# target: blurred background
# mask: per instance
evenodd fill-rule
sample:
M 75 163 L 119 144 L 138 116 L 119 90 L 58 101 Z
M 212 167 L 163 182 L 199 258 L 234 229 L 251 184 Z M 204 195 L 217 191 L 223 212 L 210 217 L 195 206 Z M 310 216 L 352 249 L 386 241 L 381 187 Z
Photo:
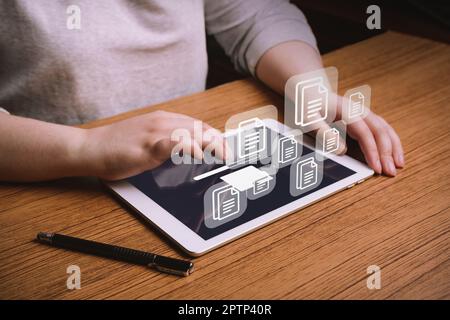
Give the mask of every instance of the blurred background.
M 331 51 L 369 38 L 390 30 L 409 34 L 450 44 L 450 0 L 404 0 L 388 1 L 348 0 L 344 1 L 330 0 L 290 0 L 304 12 L 317 39 L 320 51 L 324 54 Z M 221 48 L 212 37 L 208 37 L 209 70 L 207 84 L 208 88 L 246 77 L 234 70 L 232 65 Z M 381 8 L 381 30 L 369 30 L 366 26 L 366 21 L 369 15 L 366 11 L 367 7 L 374 4 Z

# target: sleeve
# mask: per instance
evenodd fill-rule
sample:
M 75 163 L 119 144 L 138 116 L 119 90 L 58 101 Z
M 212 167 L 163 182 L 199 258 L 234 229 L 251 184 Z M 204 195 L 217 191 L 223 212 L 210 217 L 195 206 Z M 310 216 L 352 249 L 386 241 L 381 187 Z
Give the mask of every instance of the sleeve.
M 11 114 L 5 109 L 0 107 L 0 112 L 8 114 Z
M 255 67 L 262 55 L 269 49 L 281 43 L 294 40 L 305 42 L 317 50 L 316 40 L 302 12 L 287 0 L 205 0 L 205 17 L 207 33 L 214 36 L 230 58 L 238 71 L 255 75 Z

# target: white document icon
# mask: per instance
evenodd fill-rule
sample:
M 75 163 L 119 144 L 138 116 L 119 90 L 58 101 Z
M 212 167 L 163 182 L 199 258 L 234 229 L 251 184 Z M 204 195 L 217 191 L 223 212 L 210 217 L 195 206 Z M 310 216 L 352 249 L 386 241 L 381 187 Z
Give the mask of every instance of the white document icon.
M 323 151 L 324 153 L 328 153 L 335 152 L 339 147 L 339 131 L 335 128 L 330 128 L 323 133 L 323 141 L 322 145 Z
M 254 182 L 253 189 L 253 193 L 254 195 L 259 194 L 265 191 L 269 190 L 271 177 L 269 176 L 262 178 Z
M 348 109 L 348 116 L 350 119 L 353 118 L 363 115 L 364 111 L 364 96 L 361 92 L 357 92 L 355 93 L 354 93 L 349 96 Z
M 212 196 L 213 220 L 222 220 L 234 215 L 240 213 L 240 205 L 239 192 L 233 187 L 229 185 L 226 185 L 213 191 Z
M 305 80 L 300 82 L 296 85 L 295 96 L 295 124 L 297 125 L 306 126 L 326 119 L 328 108 L 328 88 L 323 84 L 324 82 L 322 77 L 317 77 L 317 78 Z
M 318 176 L 318 166 L 313 157 L 311 157 L 299 162 L 297 166 L 296 185 L 297 189 L 303 190 L 316 184 Z
M 239 155 L 240 158 L 245 158 L 251 156 L 257 156 L 261 152 L 265 151 L 266 141 L 266 132 L 264 123 L 258 118 L 251 118 L 253 119 L 246 120 L 239 123 L 238 145 Z
M 278 145 L 278 162 L 283 164 L 284 163 L 291 161 L 297 158 L 297 151 L 298 153 L 297 143 L 295 139 L 291 136 L 287 136 L 280 139 Z

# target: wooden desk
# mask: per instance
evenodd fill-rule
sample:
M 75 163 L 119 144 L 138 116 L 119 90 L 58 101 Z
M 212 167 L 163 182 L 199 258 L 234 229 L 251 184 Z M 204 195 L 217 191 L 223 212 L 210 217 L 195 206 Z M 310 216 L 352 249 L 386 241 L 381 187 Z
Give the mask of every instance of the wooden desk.
M 400 133 L 406 153 L 407 166 L 393 179 L 379 176 L 283 219 L 195 260 L 196 270 L 192 276 L 181 278 L 163 274 L 141 267 L 43 246 L 32 242 L 38 231 L 48 230 L 155 252 L 175 257 L 180 255 L 166 240 L 125 209 L 105 191 L 95 179 L 68 179 L 56 182 L 33 184 L 0 184 L 0 221 L 2 237 L 0 244 L 0 298 L 61 298 L 65 299 L 92 298 L 138 298 L 142 299 L 189 298 L 363 298 L 450 298 L 449 226 L 450 182 L 450 108 L 448 102 L 450 95 L 450 46 L 396 33 L 388 33 L 329 54 L 324 57 L 325 65 L 335 65 L 339 68 L 341 93 L 350 87 L 366 83 L 372 86 L 372 108 L 387 119 Z M 250 80 L 235 82 L 198 94 L 93 123 L 88 126 L 98 125 L 156 109 L 183 112 L 222 128 L 228 116 L 241 111 L 268 104 L 281 105 L 282 99 Z M 382 289 L 369 291 L 366 286 L 366 268 L 374 264 L 382 268 Z M 74 263 L 81 268 L 81 289 L 71 291 L 66 288 L 66 267 Z

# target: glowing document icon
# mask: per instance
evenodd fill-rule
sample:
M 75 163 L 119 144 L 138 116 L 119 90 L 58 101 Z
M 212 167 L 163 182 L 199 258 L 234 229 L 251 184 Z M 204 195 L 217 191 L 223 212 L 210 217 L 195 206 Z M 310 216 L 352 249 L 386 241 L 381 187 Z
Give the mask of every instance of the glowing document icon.
M 328 107 L 328 88 L 324 85 L 324 81 L 322 77 L 319 77 L 310 79 L 299 82 L 296 86 L 295 95 L 295 124 L 297 125 L 306 126 L 326 119 Z
M 278 142 L 278 162 L 282 164 L 286 163 L 293 160 L 297 158 L 297 151 L 298 153 L 297 143 L 293 136 L 288 136 L 281 138 Z
M 313 157 L 311 157 L 301 161 L 297 164 L 296 184 L 296 188 L 302 190 L 313 186 L 317 183 L 318 179 L 318 166 Z
M 266 191 L 269 190 L 270 184 L 270 180 L 272 180 L 272 176 L 271 178 L 268 174 L 266 177 L 260 179 L 255 181 L 253 187 L 253 194 L 256 195 Z
M 213 220 L 223 220 L 227 218 L 240 213 L 240 207 L 239 192 L 233 187 L 228 184 L 213 191 L 212 197 Z
M 348 109 L 348 116 L 350 119 L 358 117 L 364 114 L 364 96 L 361 92 L 357 92 L 355 93 L 354 93 L 349 96 Z
M 335 152 L 339 147 L 339 131 L 335 128 L 330 128 L 323 133 L 323 142 L 322 146 L 323 150 L 324 153 L 328 153 Z
M 239 155 L 240 158 L 244 158 L 252 156 L 257 156 L 261 152 L 265 151 L 266 141 L 266 132 L 264 123 L 258 118 L 251 118 L 253 119 L 246 120 L 239 123 L 238 145 Z

